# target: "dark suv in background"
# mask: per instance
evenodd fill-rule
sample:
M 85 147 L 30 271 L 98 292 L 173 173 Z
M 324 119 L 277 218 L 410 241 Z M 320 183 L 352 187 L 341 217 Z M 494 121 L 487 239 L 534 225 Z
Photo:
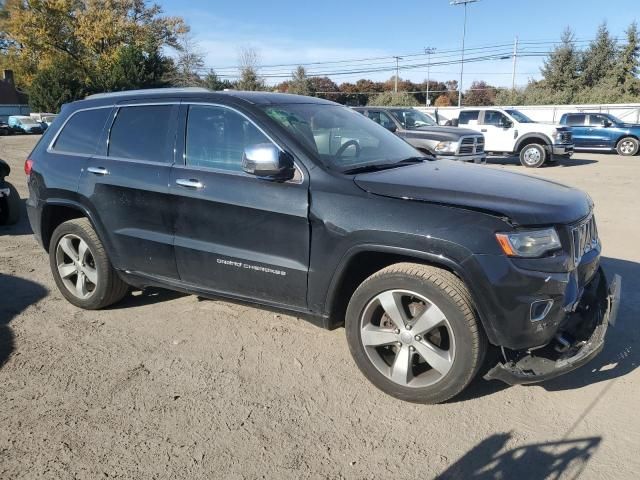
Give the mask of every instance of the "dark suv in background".
M 389 107 L 353 107 L 356 110 L 405 140 L 423 153 L 435 156 L 436 158 L 477 163 L 486 163 L 485 140 L 482 134 L 472 130 L 452 127 L 440 126 L 429 116 L 413 108 Z
M 204 296 L 221 297 L 291 312 L 328 329 L 344 325 L 351 353 L 364 375 L 384 392 L 409 401 L 441 402 L 459 393 L 477 373 L 489 348 L 501 347 L 501 357 L 485 377 L 523 384 L 553 377 L 584 364 L 601 350 L 608 323 L 615 318 L 620 284 L 617 276 L 610 286 L 600 266 L 600 244 L 590 198 L 583 192 L 548 181 L 459 162 L 432 160 L 384 128 L 345 106 L 314 98 L 270 93 L 168 89 L 97 95 L 65 106 L 25 162 L 29 188 L 28 215 L 35 235 L 48 252 L 53 276 L 62 294 L 75 306 L 96 310 L 121 300 L 132 287 L 158 286 Z M 238 328 L 262 328 L 248 323 Z
M 596 151 L 601 150 L 617 153 L 624 156 L 633 156 L 637 154 L 640 148 L 640 125 L 625 123 L 611 114 L 603 113 L 592 113 L 580 112 L 562 114 L 560 124 L 571 128 L 575 149 Z

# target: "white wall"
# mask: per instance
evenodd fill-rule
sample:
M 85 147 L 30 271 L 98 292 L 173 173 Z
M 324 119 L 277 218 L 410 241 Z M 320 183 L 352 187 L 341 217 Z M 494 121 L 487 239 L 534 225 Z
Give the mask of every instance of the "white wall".
M 520 111 L 536 121 L 547 123 L 555 123 L 559 121 L 563 113 L 567 113 L 583 111 L 611 113 L 626 123 L 633 123 L 640 124 L 640 103 L 632 104 L 572 105 L 545 105 L 502 107 L 505 108 L 513 108 Z M 441 115 L 449 119 L 458 117 L 460 108 L 456 107 L 441 107 L 437 109 Z M 432 112 L 436 109 L 432 107 L 416 107 L 417 109 L 428 112 Z M 467 107 L 470 109 L 474 107 Z

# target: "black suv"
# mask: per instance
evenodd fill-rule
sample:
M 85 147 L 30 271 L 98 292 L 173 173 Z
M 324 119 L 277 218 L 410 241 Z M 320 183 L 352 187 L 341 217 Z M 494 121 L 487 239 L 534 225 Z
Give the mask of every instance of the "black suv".
M 28 212 L 33 231 L 49 254 L 52 273 L 62 294 L 74 305 L 89 309 L 103 308 L 123 298 L 132 287 L 159 286 L 205 296 L 228 298 L 292 312 L 328 329 L 345 325 L 348 344 L 359 369 L 379 388 L 404 400 L 439 403 L 461 392 L 478 371 L 490 346 L 501 346 L 500 360 L 484 377 L 522 384 L 547 379 L 586 363 L 602 349 L 607 324 L 615 318 L 620 281 L 617 276 L 609 286 L 599 265 L 600 249 L 591 199 L 580 191 L 551 182 L 470 164 L 427 158 L 397 136 L 349 108 L 319 99 L 285 94 L 169 89 L 97 95 L 65 106 L 26 161 L 29 189 Z

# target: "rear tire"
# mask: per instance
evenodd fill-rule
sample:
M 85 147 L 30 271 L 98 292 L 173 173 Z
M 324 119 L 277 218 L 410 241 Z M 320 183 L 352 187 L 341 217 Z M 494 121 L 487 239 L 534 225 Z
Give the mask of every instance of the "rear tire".
M 63 223 L 54 230 L 49 247 L 50 266 L 56 283 L 61 293 L 70 303 L 81 308 L 92 310 L 101 309 L 119 301 L 128 293 L 129 286 L 122 281 L 111 264 L 103 245 L 88 219 L 84 218 L 78 218 Z
M 8 182 L 5 182 L 10 191 L 9 196 L 0 199 L 1 204 L 0 207 L 0 225 L 12 225 L 17 223 L 20 219 L 21 201 L 18 193 L 14 186 Z
M 543 145 L 537 144 L 530 144 L 523 147 L 519 155 L 521 164 L 528 168 L 538 168 L 542 166 L 545 162 L 547 157 L 547 152 Z
M 638 140 L 632 137 L 624 137 L 617 143 L 616 148 L 617 153 L 622 156 L 633 156 L 637 154 L 640 147 L 640 144 Z
M 359 369 L 379 389 L 396 398 L 417 403 L 440 403 L 457 395 L 471 382 L 483 361 L 487 346 L 486 338 L 476 318 L 470 295 L 464 284 L 452 273 L 434 267 L 410 263 L 399 263 L 383 269 L 366 279 L 354 292 L 347 309 L 345 326 L 350 351 Z

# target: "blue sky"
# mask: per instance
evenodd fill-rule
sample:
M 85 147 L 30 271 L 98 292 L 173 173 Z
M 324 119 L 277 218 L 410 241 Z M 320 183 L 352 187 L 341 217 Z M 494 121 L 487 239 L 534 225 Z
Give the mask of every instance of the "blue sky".
M 166 14 L 183 16 L 192 29 L 193 37 L 205 55 L 207 66 L 215 68 L 219 73 L 234 74 L 233 70 L 224 68 L 237 65 L 239 51 L 243 46 L 257 49 L 262 64 L 270 65 L 304 63 L 369 58 L 377 60 L 308 67 L 319 74 L 330 70 L 349 70 L 376 67 L 393 67 L 393 61 L 379 57 L 421 53 L 426 46 L 437 48 L 431 62 L 456 60 L 460 50 L 463 19 L 463 6 L 449 6 L 449 0 L 362 1 L 326 0 L 321 2 L 240 0 L 235 2 L 215 2 L 203 0 L 159 0 Z M 482 53 L 505 55 L 512 50 L 515 35 L 523 42 L 556 42 L 566 26 L 571 26 L 579 40 L 591 39 L 600 23 L 606 20 L 612 35 L 622 37 L 627 26 L 640 12 L 639 0 L 481 0 L 468 6 L 467 48 L 483 47 L 489 45 L 505 45 Z M 465 64 L 464 87 L 468 86 L 473 80 L 482 79 L 497 85 L 511 85 L 512 59 Z M 540 58 L 519 58 L 516 84 L 525 84 L 528 78 L 539 78 Z M 432 66 L 431 79 L 442 80 L 459 78 L 459 64 Z M 337 83 L 365 78 L 383 81 L 392 75 L 393 71 L 332 76 Z M 417 81 L 426 78 L 425 68 L 401 70 L 400 76 Z M 521 43 L 523 53 L 550 49 L 550 44 Z M 400 61 L 401 66 L 411 63 L 426 63 L 426 56 L 409 56 Z M 286 74 L 292 67 L 265 68 L 265 73 Z M 271 78 L 268 83 L 276 83 L 283 79 Z M 475 55 L 472 49 L 466 56 Z

